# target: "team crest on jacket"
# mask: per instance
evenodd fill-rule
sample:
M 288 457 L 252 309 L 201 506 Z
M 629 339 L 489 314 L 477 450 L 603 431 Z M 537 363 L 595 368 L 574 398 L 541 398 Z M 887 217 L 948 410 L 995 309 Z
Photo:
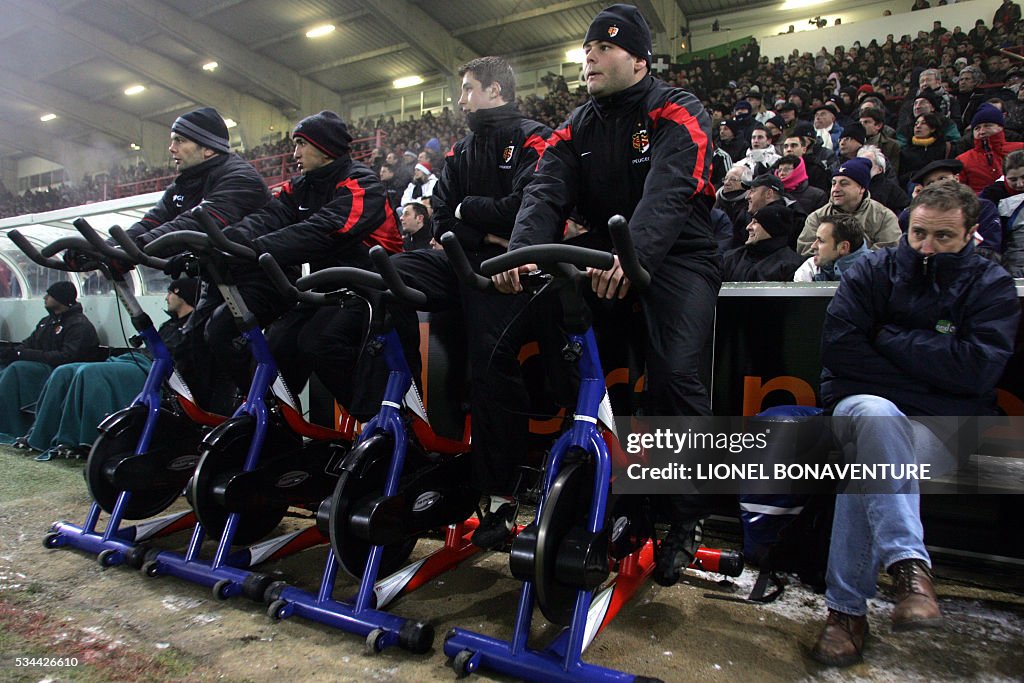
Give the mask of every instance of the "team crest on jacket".
M 608 27 L 607 32 L 608 36 L 611 37 L 615 37 L 619 32 L 619 27 L 613 25 L 613 26 Z
M 502 159 L 503 163 L 508 164 L 511 160 L 515 149 L 515 145 L 509 145 L 504 148 L 502 155 Z
M 632 148 L 639 154 L 645 154 L 649 149 L 649 137 L 647 129 L 642 129 L 632 134 Z

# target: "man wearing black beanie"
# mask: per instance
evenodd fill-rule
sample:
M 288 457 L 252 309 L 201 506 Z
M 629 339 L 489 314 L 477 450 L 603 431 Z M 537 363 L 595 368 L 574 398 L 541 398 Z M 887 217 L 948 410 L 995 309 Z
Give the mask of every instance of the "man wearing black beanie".
M 527 186 L 508 248 L 561 241 L 566 220 L 572 212 L 588 231 L 571 241 L 611 251 L 607 222 L 616 213 L 628 217 L 639 260 L 652 276 L 650 288 L 634 295 L 617 261 L 611 270 L 590 272 L 594 294 L 606 305 L 628 297 L 617 309 L 630 309 L 639 303 L 647 333 L 645 348 L 648 416 L 711 415 L 709 394 L 700 377 L 701 352 L 711 335 L 715 304 L 721 281 L 721 260 L 718 255 L 709 217 L 716 193 L 710 179 L 713 149 L 710 117 L 694 95 L 650 76 L 651 37 L 648 25 L 636 7 L 617 3 L 600 12 L 590 25 L 582 46 L 586 55 L 583 75 L 591 100 L 574 111 L 552 135 L 533 181 Z M 695 549 L 693 529 L 704 512 L 700 503 L 677 496 L 655 496 L 651 501 L 673 528 L 659 548 L 655 579 L 667 585 L 675 582 Z M 597 334 L 630 328 L 628 322 L 602 307 L 594 322 Z M 495 285 L 503 291 L 521 291 L 517 270 L 495 276 Z
M 284 184 L 279 195 L 264 207 L 224 231 L 230 238 L 274 257 L 282 267 L 298 267 L 308 262 L 312 271 L 334 266 L 351 266 L 373 270 L 368 248 L 379 244 L 391 253 L 403 250 L 396 214 L 388 202 L 384 185 L 370 168 L 349 156 L 352 138 L 344 121 L 333 111 L 324 111 L 300 120 L 292 132 L 294 153 L 300 174 Z M 368 319 L 365 307 L 296 308 L 286 313 L 268 329 L 268 342 L 288 386 L 297 394 L 314 371 L 340 404 L 353 411 L 353 389 L 361 383 L 354 372 Z M 221 320 L 215 319 L 207 329 L 212 344 L 228 345 L 236 334 L 229 314 Z M 368 390 L 365 405 L 354 408 L 364 418 L 375 413 L 381 397 Z M 261 281 L 266 296 L 274 296 L 272 284 Z

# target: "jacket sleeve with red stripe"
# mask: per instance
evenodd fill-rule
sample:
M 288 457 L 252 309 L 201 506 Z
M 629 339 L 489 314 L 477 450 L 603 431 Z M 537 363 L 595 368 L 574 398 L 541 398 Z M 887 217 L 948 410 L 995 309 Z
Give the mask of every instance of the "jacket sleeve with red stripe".
M 648 113 L 652 123 L 651 140 L 651 164 L 644 183 L 644 191 L 630 218 L 630 229 L 641 264 L 653 273 L 684 232 L 687 238 L 712 240 L 707 211 L 694 215 L 693 201 L 702 196 L 713 202 L 714 191 L 711 181 L 712 151 L 710 118 L 694 95 L 674 87 L 664 102 Z
M 337 183 L 334 197 L 304 221 L 291 224 L 256 239 L 254 243 L 258 250 L 269 252 L 282 266 L 295 265 L 323 258 L 328 254 L 337 252 L 359 243 L 385 222 L 388 208 L 385 191 L 381 182 L 371 175 L 358 178 L 350 177 Z
M 581 169 L 578 154 L 573 144 L 572 131 L 574 118 L 572 116 L 549 136 L 543 155 L 532 180 L 525 188 L 522 201 L 509 242 L 509 250 L 531 245 L 559 242 L 562 238 L 565 224 L 573 208 L 579 186 Z
M 214 220 L 223 228 L 236 222 L 252 212 L 264 207 L 272 198 L 263 179 L 249 163 L 240 159 L 229 159 L 215 177 L 210 179 L 200 202 Z M 157 204 L 142 219 L 126 232 L 142 247 L 161 235 L 180 230 L 190 230 L 201 231 L 199 224 L 189 211 L 182 211 L 174 207 L 172 202 L 174 191 L 172 185 Z
M 529 121 L 530 125 L 525 132 L 514 173 L 512 192 L 504 197 L 494 197 L 470 195 L 462 199 L 460 212 L 463 221 L 496 236 L 507 239 L 511 236 L 517 214 L 522 202 L 523 191 L 532 179 L 546 148 L 545 138 L 552 133 L 548 128 Z

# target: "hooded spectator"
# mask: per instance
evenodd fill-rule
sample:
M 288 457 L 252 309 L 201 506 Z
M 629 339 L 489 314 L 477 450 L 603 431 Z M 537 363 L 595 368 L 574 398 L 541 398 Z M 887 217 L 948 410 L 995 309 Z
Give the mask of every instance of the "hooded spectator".
M 960 175 L 960 180 L 971 188 L 974 192 L 979 193 L 1002 175 L 1002 165 L 1004 157 L 1011 152 L 1024 148 L 1024 143 L 1006 141 L 1004 130 L 1004 118 L 1001 111 L 989 103 L 983 103 L 978 109 L 971 121 L 974 143 L 972 149 L 959 155 L 957 159 L 963 163 L 964 168 Z
M 754 213 L 747 227 L 748 238 L 744 244 L 723 255 L 723 281 L 753 282 L 770 281 L 789 282 L 803 260 L 789 247 L 789 234 L 792 223 L 792 215 L 787 207 L 775 203 L 764 206 Z

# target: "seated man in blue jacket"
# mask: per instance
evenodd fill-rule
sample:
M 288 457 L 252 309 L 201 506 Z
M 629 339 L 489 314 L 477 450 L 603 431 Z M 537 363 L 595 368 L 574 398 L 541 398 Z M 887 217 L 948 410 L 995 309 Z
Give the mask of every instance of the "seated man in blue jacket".
M 832 411 L 835 437 L 848 459 L 902 465 L 915 463 L 923 452 L 943 453 L 937 435 L 925 425 L 926 416 L 993 415 L 996 408 L 996 384 L 1012 354 L 1021 310 L 1012 279 L 1003 268 L 977 254 L 973 239 L 980 211 L 978 199 L 968 186 L 944 181 L 924 188 L 911 204 L 909 229 L 896 246 L 878 251 L 860 260 L 845 274 L 828 309 L 823 331 L 821 396 L 824 407 Z M 924 545 L 917 484 L 913 479 L 891 481 L 893 492 L 843 493 L 837 496 L 826 580 L 827 622 L 810 656 L 829 666 L 846 666 L 861 661 L 867 633 L 866 602 L 875 594 L 879 564 L 894 577 L 896 606 L 892 614 L 893 630 L 907 630 L 941 626 L 942 619 L 932 581 L 930 557 Z
M 71 281 L 57 281 L 49 287 L 44 298 L 44 305 L 48 313 L 36 326 L 32 334 L 19 344 L 0 350 L 0 443 L 10 443 L 16 437 L 24 434 L 32 423 L 31 411 L 47 378 L 55 368 L 63 364 L 97 359 L 99 352 L 99 340 L 94 326 L 84 314 L 81 304 L 77 302 L 77 289 Z

